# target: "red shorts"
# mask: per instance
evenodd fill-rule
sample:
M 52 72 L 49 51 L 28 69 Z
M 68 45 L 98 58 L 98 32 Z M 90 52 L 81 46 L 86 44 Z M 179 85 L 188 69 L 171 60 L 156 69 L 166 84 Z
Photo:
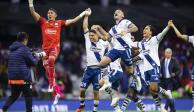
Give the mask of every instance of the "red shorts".
M 43 59 L 43 66 L 47 66 L 48 64 L 49 55 L 50 56 L 54 56 L 56 60 L 57 56 L 58 57 L 60 50 L 60 48 L 59 47 L 55 47 L 55 48 L 44 49 L 43 51 L 47 54 L 46 55 Z

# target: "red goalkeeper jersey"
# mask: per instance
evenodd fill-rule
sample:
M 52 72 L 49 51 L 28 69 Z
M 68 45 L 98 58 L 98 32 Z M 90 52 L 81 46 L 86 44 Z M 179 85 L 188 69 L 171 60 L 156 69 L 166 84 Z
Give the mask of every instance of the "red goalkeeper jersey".
M 65 24 L 66 20 L 61 20 L 49 21 L 42 17 L 40 17 L 39 22 L 41 28 L 42 34 L 42 48 L 43 50 L 57 47 L 60 47 L 60 35 L 62 27 L 66 25 Z

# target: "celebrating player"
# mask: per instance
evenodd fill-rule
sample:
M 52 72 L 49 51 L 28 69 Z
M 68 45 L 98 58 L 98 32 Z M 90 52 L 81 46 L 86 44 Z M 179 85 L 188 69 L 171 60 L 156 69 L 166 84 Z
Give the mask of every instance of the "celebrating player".
M 109 40 L 113 39 L 115 41 L 113 45 L 113 49 L 111 50 L 103 57 L 98 66 L 102 68 L 107 66 L 110 63 L 115 61 L 116 59 L 121 58 L 127 67 L 127 73 L 131 75 L 132 74 L 134 73 L 132 64 L 131 53 L 130 45 L 128 44 L 130 39 L 130 37 L 124 37 L 126 36 L 122 36 L 127 33 L 130 36 L 131 36 L 131 32 L 136 32 L 138 29 L 132 22 L 126 19 L 124 19 L 124 13 L 122 9 L 117 9 L 114 14 L 114 18 L 116 23 L 116 25 L 114 25 L 110 30 L 108 34 L 101 26 L 98 26 L 97 28 L 103 36 L 104 38 L 104 40 Z M 113 103 L 114 101 L 116 106 L 118 101 L 118 96 L 114 96 L 112 99 Z
M 193 44 L 194 47 L 194 36 L 190 36 L 182 34 L 181 34 L 172 21 L 170 23 L 170 28 L 171 26 L 174 30 L 178 38 L 179 38 L 185 41 Z M 193 106 L 191 112 L 194 112 L 194 65 L 192 69 L 192 74 L 191 78 L 193 82 L 192 93 L 193 102 Z
M 102 56 L 104 55 L 105 51 L 108 46 L 108 42 L 106 42 L 99 38 L 99 36 L 97 32 L 92 27 L 90 31 L 88 28 L 88 16 L 87 16 L 84 17 L 83 26 L 85 41 L 86 50 L 87 60 L 87 67 L 83 75 L 83 77 L 80 88 L 80 107 L 75 111 L 78 112 L 82 112 L 84 111 L 85 103 L 85 94 L 86 90 L 91 83 L 92 83 L 93 87 L 94 99 L 94 103 L 93 112 L 97 112 L 97 108 L 99 103 L 99 91 L 100 85 L 99 87 L 99 82 L 98 82 L 101 75 L 101 69 L 96 66 L 99 62 L 100 61 Z M 91 10 L 89 9 L 87 9 L 90 13 L 91 15 Z
M 169 92 L 163 89 L 164 88 L 159 87 L 158 83 L 160 82 L 160 62 L 158 54 L 158 50 L 159 44 L 168 31 L 170 27 L 170 25 L 171 19 L 168 23 L 167 27 L 160 33 L 156 36 L 152 36 L 154 35 L 154 30 L 153 26 L 149 25 L 146 26 L 143 31 L 143 37 L 144 37 L 142 41 L 138 42 L 134 42 L 130 41 L 130 43 L 133 47 L 137 47 L 141 49 L 143 51 L 141 51 L 144 57 L 144 73 L 146 82 L 149 84 L 149 90 L 153 97 L 155 101 L 157 106 L 161 109 L 162 112 L 166 112 L 166 110 L 161 105 L 161 100 L 159 96 L 159 93 L 163 94 L 169 98 L 170 99 L 172 99 L 172 95 L 168 93 Z
M 53 92 L 53 95 L 55 95 L 55 98 L 57 101 L 60 96 L 60 92 L 56 85 L 55 84 L 55 71 L 54 67 L 55 61 L 59 53 L 60 49 L 60 36 L 61 28 L 64 27 L 72 25 L 72 24 L 77 22 L 84 16 L 88 13 L 87 11 L 83 11 L 80 15 L 72 19 L 64 20 L 56 20 L 57 16 L 57 12 L 55 9 L 51 8 L 48 10 L 47 15 L 48 20 L 47 20 L 39 15 L 35 10 L 33 4 L 33 0 L 28 0 L 31 14 L 36 22 L 38 22 L 41 27 L 43 43 L 42 46 L 42 50 L 46 52 L 46 56 L 43 59 L 43 65 L 46 71 L 46 73 L 48 76 L 49 83 L 48 92 Z M 56 90 L 54 91 L 53 91 L 53 87 Z

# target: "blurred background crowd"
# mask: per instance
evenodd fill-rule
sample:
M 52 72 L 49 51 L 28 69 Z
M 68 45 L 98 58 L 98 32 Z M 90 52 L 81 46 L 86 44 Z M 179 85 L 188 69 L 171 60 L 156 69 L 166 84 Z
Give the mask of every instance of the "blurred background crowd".
M 159 33 L 166 26 L 168 19 L 173 19 L 175 23 L 182 32 L 190 35 L 194 34 L 194 19 L 192 16 L 194 12 L 192 5 L 194 4 L 192 0 L 176 0 L 127 0 L 57 0 L 53 1 L 49 0 L 35 0 L 35 8 L 41 15 L 45 17 L 49 7 L 57 8 L 59 18 L 67 19 L 75 16 L 81 12 L 80 10 L 83 10 L 89 6 L 93 11 L 90 21 L 91 24 L 100 24 L 107 30 L 114 25 L 113 20 L 113 12 L 118 7 L 122 7 L 125 11 L 126 17 L 138 26 L 139 30 L 137 33 L 133 34 L 137 40 L 141 40 L 143 27 L 147 24 L 153 24 L 156 28 L 156 32 Z M 9 1 L 5 0 L 0 0 L 0 9 L 2 12 L 0 20 L 0 98 L 5 98 L 10 95 L 10 90 L 7 81 L 7 62 L 9 54 L 8 46 L 16 39 L 16 35 L 18 31 L 27 31 L 30 35 L 30 40 L 29 47 L 34 48 L 41 48 L 41 35 L 39 26 L 34 22 L 30 14 L 26 0 L 13 0 Z M 70 27 L 66 28 L 62 31 L 61 42 L 61 51 L 56 63 L 56 81 L 60 86 L 64 99 L 77 99 L 79 95 L 79 88 L 83 72 L 86 66 L 85 44 L 82 29 L 82 21 Z M 176 88 L 173 93 L 174 97 L 180 98 L 191 97 L 192 82 L 191 79 L 191 69 L 194 62 L 194 50 L 193 46 L 178 39 L 171 29 L 160 45 L 159 52 L 160 59 L 164 58 L 164 52 L 165 48 L 172 48 L 173 52 L 173 57 L 175 57 L 180 67 L 181 71 L 177 79 L 178 81 Z M 50 99 L 51 94 L 47 93 L 48 81 L 41 61 L 40 61 L 37 68 L 33 68 L 35 75 L 34 87 L 33 89 L 34 97 L 40 99 Z M 120 92 L 124 95 L 127 90 L 128 79 L 125 73 L 121 82 L 120 83 Z M 87 93 L 87 97 L 92 99 L 92 89 L 89 89 Z M 8 6 L 10 10 L 6 10 Z

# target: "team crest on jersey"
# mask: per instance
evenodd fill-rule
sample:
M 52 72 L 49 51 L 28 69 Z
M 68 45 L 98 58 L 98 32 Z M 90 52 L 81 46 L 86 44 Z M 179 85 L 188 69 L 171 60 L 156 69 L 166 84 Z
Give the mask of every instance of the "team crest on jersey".
M 91 51 L 96 52 L 100 52 L 101 50 L 102 49 L 92 46 L 90 48 Z

